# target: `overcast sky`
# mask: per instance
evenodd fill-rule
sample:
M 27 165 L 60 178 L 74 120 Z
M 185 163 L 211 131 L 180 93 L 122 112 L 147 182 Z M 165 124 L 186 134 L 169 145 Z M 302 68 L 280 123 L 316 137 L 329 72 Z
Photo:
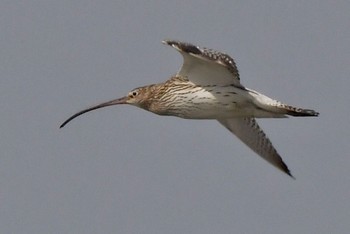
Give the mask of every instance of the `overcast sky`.
M 54 233 L 88 234 L 93 233 L 248 233 L 349 233 L 350 223 L 349 89 L 350 85 L 350 1 L 344 1 L 160 1 L 82 1 L 28 1 L 0 1 L 0 151 L 0 233 L 12 234 L 27 233 L 43 234 Z M 75 112 L 98 103 L 123 96 L 133 88 L 166 80 L 178 70 L 182 62 L 181 56 L 174 50 L 160 43 L 166 38 L 182 40 L 228 53 L 236 60 L 243 85 L 290 104 L 319 111 L 321 117 L 258 120 L 297 180 L 292 179 L 261 159 L 229 132 L 213 120 L 184 120 L 173 117 L 161 117 L 130 106 L 111 107 L 89 113 L 75 120 L 62 129 L 57 128 L 63 121 Z

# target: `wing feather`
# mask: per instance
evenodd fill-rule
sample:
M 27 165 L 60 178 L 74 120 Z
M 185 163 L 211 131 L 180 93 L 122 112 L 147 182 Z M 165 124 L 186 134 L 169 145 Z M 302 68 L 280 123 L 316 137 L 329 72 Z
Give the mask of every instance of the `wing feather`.
M 182 54 L 184 61 L 178 75 L 185 77 L 195 84 L 203 86 L 210 85 L 233 85 L 240 88 L 244 87 L 240 84 L 240 80 L 238 70 L 234 61 L 229 55 L 211 49 L 203 48 L 187 43 L 177 41 L 167 40 L 162 42 L 171 46 L 177 50 Z
M 260 127 L 254 118 L 250 118 L 245 118 L 220 119 L 217 120 L 230 131 L 234 134 L 242 141 L 251 149 L 264 159 L 293 178 L 294 178 L 290 172 L 287 166 L 283 161 L 281 157 L 270 141 L 266 135 Z

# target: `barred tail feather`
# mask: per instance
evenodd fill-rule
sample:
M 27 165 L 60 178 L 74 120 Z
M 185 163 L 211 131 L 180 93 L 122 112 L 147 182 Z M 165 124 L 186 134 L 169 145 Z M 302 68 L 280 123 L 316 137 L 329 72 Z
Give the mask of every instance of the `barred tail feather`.
M 254 96 L 255 100 L 253 101 L 256 105 L 262 109 L 270 112 L 275 113 L 299 117 L 315 117 L 319 115 L 319 113 L 313 110 L 309 109 L 298 108 L 293 106 L 282 103 L 276 100 L 270 98 L 264 95 L 253 90 L 251 90 L 247 89 L 252 96 Z
M 286 112 L 287 115 L 298 117 L 315 117 L 319 115 L 319 113 L 313 110 L 309 109 L 305 109 L 293 107 L 294 106 L 283 105 L 282 107 Z

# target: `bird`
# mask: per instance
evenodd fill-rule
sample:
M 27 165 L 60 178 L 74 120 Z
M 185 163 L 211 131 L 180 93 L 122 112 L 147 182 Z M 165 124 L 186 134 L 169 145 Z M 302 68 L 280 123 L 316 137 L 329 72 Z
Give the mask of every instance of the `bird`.
M 83 110 L 73 115 L 61 124 L 60 128 L 64 127 L 68 122 L 85 113 L 104 107 L 123 104 L 132 105 L 162 116 L 174 116 L 186 119 L 212 119 L 216 120 L 236 136 L 253 151 L 274 166 L 294 179 L 288 167 L 267 136 L 257 123 L 257 118 L 285 118 L 289 116 L 302 117 L 315 117 L 319 115 L 315 110 L 300 108 L 285 104 L 247 87 L 243 86 L 240 81 L 240 76 L 234 59 L 227 54 L 215 50 L 176 40 L 165 40 L 161 42 L 175 49 L 183 56 L 183 63 L 179 71 L 164 82 L 136 88 L 130 91 L 126 96 L 99 104 Z

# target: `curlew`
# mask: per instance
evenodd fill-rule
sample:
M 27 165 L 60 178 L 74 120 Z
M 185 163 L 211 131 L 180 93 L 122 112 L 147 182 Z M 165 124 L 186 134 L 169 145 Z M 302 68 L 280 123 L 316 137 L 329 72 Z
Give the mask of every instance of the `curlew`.
M 235 135 L 251 149 L 265 160 L 290 176 L 293 177 L 290 171 L 269 139 L 257 123 L 256 118 L 285 118 L 289 116 L 295 116 L 299 117 L 308 116 L 318 116 L 319 113 L 313 110 L 294 107 L 280 102 L 251 89 L 244 87 L 240 82 L 238 70 L 234 61 L 229 55 L 211 49 L 198 47 L 192 44 L 171 40 L 165 40 L 163 43 L 172 47 L 181 53 L 183 57 L 183 64 L 179 72 L 168 80 L 162 83 L 149 85 L 133 89 L 127 96 L 100 104 L 81 111 L 68 118 L 60 127 L 61 128 L 75 118 L 87 112 L 104 107 L 121 104 L 129 104 L 141 108 L 159 115 L 172 116 L 188 119 L 215 119 Z

